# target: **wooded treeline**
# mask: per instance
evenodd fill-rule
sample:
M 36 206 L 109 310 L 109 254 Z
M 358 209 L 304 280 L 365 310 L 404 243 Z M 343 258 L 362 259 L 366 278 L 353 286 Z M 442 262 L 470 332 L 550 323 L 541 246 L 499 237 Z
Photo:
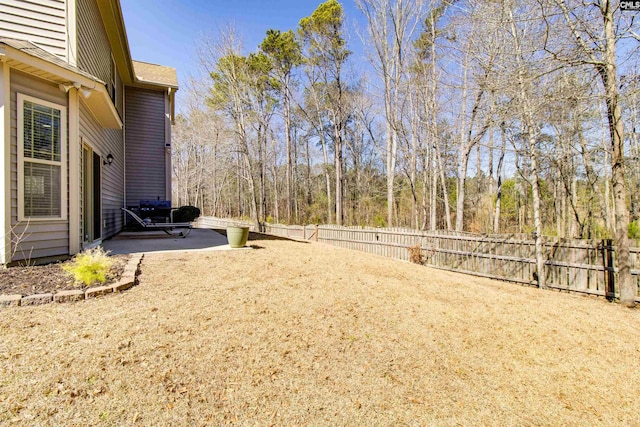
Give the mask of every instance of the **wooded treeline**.
M 327 0 L 293 29 L 269 30 L 262 44 L 247 54 L 238 35 L 231 28 L 199 43 L 201 61 L 208 77 L 191 85 L 190 101 L 177 120 L 173 139 L 174 203 L 196 205 L 207 215 L 251 218 L 254 222 L 327 223 L 350 225 L 403 226 L 429 230 L 443 229 L 489 233 L 521 232 L 534 233 L 540 255 L 543 235 L 577 238 L 615 237 L 623 284 L 628 276 L 628 233 L 637 235 L 640 212 L 639 34 L 636 12 L 620 11 L 619 1 L 537 0 L 355 0 L 363 23 L 357 31 L 366 50 L 367 60 L 355 57 L 347 42 L 347 29 L 343 8 L 337 0 Z

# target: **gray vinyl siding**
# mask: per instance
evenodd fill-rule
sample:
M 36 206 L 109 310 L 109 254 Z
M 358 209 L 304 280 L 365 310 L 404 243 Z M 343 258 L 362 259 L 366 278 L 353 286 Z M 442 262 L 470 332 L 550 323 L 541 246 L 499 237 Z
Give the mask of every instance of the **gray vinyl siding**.
M 95 76 L 106 83 L 111 81 L 112 71 L 112 64 L 111 49 L 108 37 L 97 5 L 96 0 L 77 0 L 77 26 L 78 48 L 78 67 L 83 70 Z M 116 94 L 116 99 L 115 106 L 122 119 L 123 111 L 123 99 L 122 82 L 118 72 L 116 72 L 115 80 Z
M 113 236 L 122 228 L 122 216 L 120 208 L 124 206 L 124 185 L 123 181 L 124 171 L 124 153 L 122 131 L 115 129 L 105 129 L 101 127 L 83 102 L 80 102 L 80 118 L 79 131 L 82 141 L 104 158 L 111 153 L 114 158 L 112 165 L 102 165 L 102 221 L 103 225 L 102 234 L 103 239 Z
M 125 94 L 126 115 L 125 119 L 126 157 L 127 166 L 125 180 L 127 184 L 126 195 L 126 206 L 138 206 L 141 200 L 162 200 L 166 199 L 165 128 L 167 118 L 165 114 L 165 92 L 130 87 L 127 87 Z
M 11 261 L 16 261 L 65 255 L 69 254 L 69 225 L 67 220 L 37 221 L 24 222 L 18 223 L 18 191 L 17 172 L 18 168 L 17 157 L 17 93 L 20 93 L 67 107 L 67 115 L 68 109 L 67 94 L 59 90 L 58 86 L 11 69 L 10 79 L 11 83 L 10 93 L 11 99 L 11 195 L 11 223 L 15 233 L 19 234 L 25 231 L 23 240 Z M 64 142 L 68 146 L 68 140 Z M 68 211 L 68 206 L 64 208 Z
M 108 38 L 103 24 L 97 4 L 95 0 L 77 0 L 77 26 L 78 48 L 78 66 L 83 70 L 95 76 L 105 82 L 109 81 L 111 74 L 111 51 Z
M 0 37 L 6 37 L 31 41 L 46 50 L 66 60 L 67 56 L 67 43 L 68 45 L 66 26 L 66 0 L 60 0 L 0 0 Z

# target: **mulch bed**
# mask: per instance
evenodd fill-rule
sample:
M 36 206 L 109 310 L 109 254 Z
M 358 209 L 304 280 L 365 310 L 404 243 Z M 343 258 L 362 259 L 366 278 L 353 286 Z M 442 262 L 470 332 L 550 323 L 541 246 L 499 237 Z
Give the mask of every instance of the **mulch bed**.
M 55 293 L 62 290 L 83 289 L 88 288 L 81 284 L 76 283 L 71 275 L 63 270 L 62 266 L 70 262 L 70 261 L 58 262 L 44 265 L 22 266 L 17 266 L 6 268 L 0 268 L 0 295 L 14 294 L 29 295 L 45 293 Z M 129 257 L 128 255 L 113 255 L 114 263 L 111 270 L 107 276 L 107 283 L 116 282 L 123 272 Z

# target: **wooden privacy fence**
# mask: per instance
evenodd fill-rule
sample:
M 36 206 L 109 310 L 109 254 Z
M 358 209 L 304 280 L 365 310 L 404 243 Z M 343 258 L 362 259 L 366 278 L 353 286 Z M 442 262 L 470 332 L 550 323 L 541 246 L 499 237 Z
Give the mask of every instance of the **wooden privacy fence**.
M 435 232 L 398 228 L 347 227 L 332 225 L 300 225 L 262 224 L 259 231 L 253 223 L 243 222 L 253 230 L 273 235 L 295 239 L 311 240 L 400 260 L 409 260 L 409 247 L 419 245 L 424 256 L 425 264 L 436 268 L 525 284 L 536 285 L 535 241 L 528 235 L 486 235 L 440 231 Z M 616 286 L 617 270 L 615 266 L 616 252 L 611 240 L 592 241 L 545 238 L 545 270 L 546 282 L 549 287 L 561 290 L 610 297 L 617 296 L 618 290 Z M 210 217 L 200 217 L 196 226 L 204 228 L 221 228 L 240 222 Z M 640 286 L 640 248 L 634 247 L 630 250 L 631 271 L 636 284 Z

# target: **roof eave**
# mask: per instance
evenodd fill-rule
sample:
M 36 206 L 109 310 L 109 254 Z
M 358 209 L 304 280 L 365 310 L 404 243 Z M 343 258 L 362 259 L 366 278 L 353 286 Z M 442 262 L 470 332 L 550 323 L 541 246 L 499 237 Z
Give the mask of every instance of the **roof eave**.
M 179 86 L 151 81 L 143 80 L 136 77 L 134 82 L 128 84 L 133 86 L 137 85 L 143 87 L 148 87 L 154 89 L 171 89 L 175 91 L 179 90 Z
M 59 84 L 72 86 L 78 88 L 85 98 L 85 102 L 100 124 L 105 128 L 118 129 L 122 129 L 122 122 L 116 109 L 111 100 L 103 82 L 97 79 L 91 79 L 73 71 L 64 68 L 40 58 L 33 56 L 9 46 L 0 46 L 0 56 L 2 62 L 8 62 L 10 66 L 17 68 L 21 65 L 25 66 L 29 69 L 36 69 L 45 73 L 35 76 Z
M 138 80 L 136 84 L 129 86 L 132 87 L 136 87 L 144 89 L 157 90 L 166 90 L 169 100 L 170 116 L 171 124 L 175 126 L 175 94 L 178 90 L 178 86 L 169 85 L 149 82 Z
M 100 85 L 85 96 L 82 92 L 84 100 L 96 119 L 104 128 L 113 129 L 122 129 L 123 125 L 118 112 L 113 103 L 105 87 Z

